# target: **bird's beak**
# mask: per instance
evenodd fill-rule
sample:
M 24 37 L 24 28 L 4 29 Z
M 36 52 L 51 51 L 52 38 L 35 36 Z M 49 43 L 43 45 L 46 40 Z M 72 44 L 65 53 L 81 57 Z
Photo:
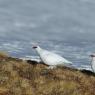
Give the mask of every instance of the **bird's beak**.
M 91 58 L 93 55 L 90 55 Z

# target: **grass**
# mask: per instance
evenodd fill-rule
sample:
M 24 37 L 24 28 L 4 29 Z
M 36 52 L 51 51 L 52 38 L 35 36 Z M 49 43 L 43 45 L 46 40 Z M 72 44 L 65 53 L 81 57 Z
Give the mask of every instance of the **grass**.
M 95 95 L 95 75 L 92 73 L 89 74 L 89 71 L 80 71 L 78 70 L 65 67 L 61 68 L 58 67 L 58 68 L 51 70 L 44 69 L 47 67 L 46 65 L 41 63 L 39 65 L 37 62 L 33 61 L 24 61 L 20 59 L 14 58 L 4 55 L 2 58 L 0 55 L 0 95 Z
M 3 57 L 8 57 L 9 56 L 7 52 L 1 51 L 0 52 L 0 58 Z

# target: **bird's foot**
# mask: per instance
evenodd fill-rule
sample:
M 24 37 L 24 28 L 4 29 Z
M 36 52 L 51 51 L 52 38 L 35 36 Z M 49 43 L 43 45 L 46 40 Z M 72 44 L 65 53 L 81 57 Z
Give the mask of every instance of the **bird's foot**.
M 55 66 L 51 66 L 47 67 L 47 69 L 55 69 L 57 67 Z

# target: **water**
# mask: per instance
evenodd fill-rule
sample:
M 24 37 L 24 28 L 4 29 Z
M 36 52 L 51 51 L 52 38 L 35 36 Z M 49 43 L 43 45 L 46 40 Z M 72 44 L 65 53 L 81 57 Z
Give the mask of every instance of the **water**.
M 35 52 L 32 48 L 31 43 L 34 42 L 38 42 L 40 46 L 44 48 L 59 54 L 63 56 L 74 63 L 77 67 L 86 67 L 90 65 L 90 60 L 89 55 L 94 52 L 95 52 L 95 44 L 94 46 L 95 40 L 95 0 L 0 0 L 0 50 L 2 50 L 6 51 L 12 56 L 24 58 L 27 57 L 38 58 L 37 54 Z

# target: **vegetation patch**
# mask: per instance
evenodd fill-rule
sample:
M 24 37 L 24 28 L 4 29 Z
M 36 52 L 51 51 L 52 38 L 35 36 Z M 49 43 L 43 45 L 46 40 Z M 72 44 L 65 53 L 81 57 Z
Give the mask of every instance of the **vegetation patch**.
M 26 61 L 16 58 L 9 57 L 8 55 L 4 54 L 0 54 L 0 95 L 95 95 L 95 74 L 89 71 L 84 70 L 80 71 L 79 70 L 66 67 L 59 67 L 55 69 L 46 69 L 47 66 L 45 64 L 41 63 L 37 63 L 36 61 L 26 60 Z

